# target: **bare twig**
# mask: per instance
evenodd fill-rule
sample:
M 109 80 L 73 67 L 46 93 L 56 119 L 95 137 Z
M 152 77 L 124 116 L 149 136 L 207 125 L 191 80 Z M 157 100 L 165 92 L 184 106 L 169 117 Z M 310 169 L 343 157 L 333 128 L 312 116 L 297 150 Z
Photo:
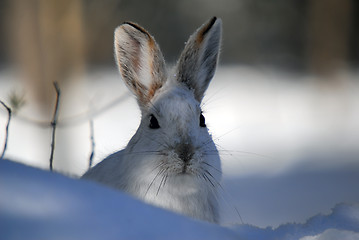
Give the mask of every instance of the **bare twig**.
M 61 119 L 61 122 L 58 122 L 57 125 L 58 128 L 65 128 L 69 126 L 73 126 L 81 124 L 87 121 L 89 121 L 89 119 L 94 118 L 102 114 L 112 108 L 124 102 L 131 95 L 127 94 L 123 94 L 117 98 L 95 111 L 90 110 L 76 115 Z M 16 117 L 19 120 L 28 123 L 30 123 L 42 128 L 47 128 L 51 127 L 51 123 L 30 118 L 28 116 L 24 116 L 17 114 Z
M 5 140 L 3 150 L 1 155 L 0 160 L 3 159 L 4 156 L 7 148 L 8 139 L 9 127 L 11 119 L 11 117 L 12 113 L 11 108 L 8 107 L 4 102 L 0 100 L 1 105 L 7 110 L 8 114 L 8 120 L 6 125 L 5 136 Z
M 50 171 L 54 170 L 53 169 L 53 161 L 55 146 L 55 139 L 56 129 L 58 118 L 59 105 L 60 97 L 60 93 L 61 93 L 58 85 L 57 82 L 54 82 L 54 86 L 56 91 L 56 102 L 54 111 L 53 118 L 51 122 L 52 132 L 51 150 L 50 159 Z
M 90 123 L 89 121 L 90 127 L 90 132 L 91 148 L 91 153 L 89 159 L 89 169 L 90 169 L 92 165 L 95 152 L 95 145 L 94 134 L 94 130 L 93 119 L 90 119 Z
M 65 127 L 69 125 L 72 126 L 79 124 L 94 118 L 102 114 L 112 108 L 122 103 L 131 96 L 129 93 L 125 93 L 108 103 L 102 107 L 95 111 L 87 111 L 78 115 L 66 118 L 67 119 L 62 119 L 60 126 L 61 127 Z M 93 101 L 92 99 L 91 102 Z

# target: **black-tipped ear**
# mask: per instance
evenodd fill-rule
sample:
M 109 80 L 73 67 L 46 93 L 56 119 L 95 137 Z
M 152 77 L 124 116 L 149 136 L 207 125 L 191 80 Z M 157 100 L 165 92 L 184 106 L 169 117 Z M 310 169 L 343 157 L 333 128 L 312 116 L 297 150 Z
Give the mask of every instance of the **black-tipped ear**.
M 196 30 L 195 33 L 191 35 L 183 51 L 177 64 L 177 81 L 183 83 L 193 90 L 196 98 L 200 103 L 210 82 L 214 75 L 216 69 L 221 41 L 222 23 L 220 19 L 213 17 L 213 18 Z
M 157 90 L 162 87 L 167 79 L 166 69 L 164 59 L 159 47 L 152 36 L 145 30 L 137 24 L 129 22 L 125 22 L 115 30 L 115 53 L 117 64 L 123 79 L 128 87 L 136 96 L 141 107 L 145 107 L 152 98 Z

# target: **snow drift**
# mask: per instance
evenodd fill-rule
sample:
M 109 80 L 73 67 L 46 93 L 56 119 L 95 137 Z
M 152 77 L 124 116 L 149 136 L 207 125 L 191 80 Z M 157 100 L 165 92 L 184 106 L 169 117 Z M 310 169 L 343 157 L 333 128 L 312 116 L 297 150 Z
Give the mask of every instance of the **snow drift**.
M 286 224 L 274 229 L 270 227 L 264 228 L 247 225 L 240 225 L 224 227 L 194 220 L 145 204 L 122 193 L 94 183 L 66 177 L 62 175 L 30 167 L 17 163 L 5 160 L 0 160 L 0 239 L 131 239 L 270 239 L 291 239 L 306 240 L 339 239 L 359 239 L 359 204 L 340 204 L 333 208 L 332 213 L 328 215 L 318 215 L 311 218 L 304 224 Z

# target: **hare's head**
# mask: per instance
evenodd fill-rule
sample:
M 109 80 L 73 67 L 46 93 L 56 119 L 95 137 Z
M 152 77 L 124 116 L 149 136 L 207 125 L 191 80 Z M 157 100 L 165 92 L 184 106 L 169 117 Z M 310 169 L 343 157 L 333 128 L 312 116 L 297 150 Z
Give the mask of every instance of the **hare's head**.
M 123 79 L 130 90 L 135 94 L 142 113 L 142 118 L 140 126 L 136 134 L 132 139 L 126 149 L 128 154 L 137 155 L 138 161 L 147 161 L 141 165 L 148 169 L 147 174 L 154 171 L 154 175 L 163 174 L 167 179 L 179 177 L 187 178 L 192 176 L 213 184 L 220 179 L 220 165 L 218 153 L 206 126 L 205 120 L 200 107 L 204 94 L 215 72 L 219 52 L 221 37 L 221 20 L 214 17 L 195 32 L 189 39 L 178 61 L 173 73 L 168 74 L 162 54 L 153 37 L 141 27 L 133 23 L 126 22 L 117 28 L 115 32 L 115 53 L 118 66 Z

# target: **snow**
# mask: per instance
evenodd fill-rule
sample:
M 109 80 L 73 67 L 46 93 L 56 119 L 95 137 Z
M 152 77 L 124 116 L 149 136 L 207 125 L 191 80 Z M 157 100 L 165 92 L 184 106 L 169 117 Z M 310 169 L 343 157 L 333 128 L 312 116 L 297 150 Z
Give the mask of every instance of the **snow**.
M 125 194 L 94 183 L 72 178 L 5 160 L 0 160 L 0 233 L 1 239 L 11 240 L 20 239 L 155 239 L 244 239 L 248 240 L 263 239 L 298 239 L 302 240 L 341 239 L 358 239 L 359 233 L 359 204 L 338 204 L 329 215 L 318 215 L 309 219 L 303 224 L 285 224 L 275 228 L 261 228 L 246 224 L 224 227 L 194 220 L 143 203 Z
M 304 239 L 312 237 L 315 239 L 328 239 L 326 238 L 321 238 L 325 236 L 329 238 L 337 236 L 339 233 L 349 238 L 336 238 L 339 239 L 351 239 L 359 234 L 359 204 L 339 204 L 333 208 L 331 213 L 327 215 L 317 215 L 308 219 L 305 223 L 301 224 L 284 224 L 274 229 L 269 227 L 267 228 L 262 228 L 246 225 L 239 226 L 236 230 L 241 237 L 248 240 L 261 239 L 269 239 L 267 240 L 276 239 Z
M 252 224 L 264 228 L 268 226 L 277 227 L 285 223 L 292 222 L 303 223 L 310 217 L 320 213 L 325 214 L 329 214 L 332 208 L 339 203 L 359 203 L 359 192 L 358 188 L 359 178 L 359 171 L 357 165 L 341 167 L 334 169 L 305 169 L 308 167 L 298 166 L 282 174 L 271 176 L 256 175 L 224 179 L 223 186 L 230 197 L 232 204 L 236 206 L 244 222 Z M 223 220 L 229 223 L 238 222 L 238 216 L 233 213 L 233 207 L 224 205 Z
M 354 233 L 356 232 L 342 230 L 342 231 L 335 229 L 329 229 L 327 230 L 321 234 L 320 234 L 313 236 L 307 236 L 300 239 L 301 240 L 335 240 L 342 239 L 351 240 L 355 240 L 359 239 L 359 233 Z
M 238 239 L 237 235 L 231 230 L 207 223 L 195 221 L 142 203 L 124 194 L 97 184 L 80 180 L 68 178 L 59 174 L 48 172 L 5 160 L 0 160 L 0 238 L 5 240 L 24 239 L 119 239 Z

